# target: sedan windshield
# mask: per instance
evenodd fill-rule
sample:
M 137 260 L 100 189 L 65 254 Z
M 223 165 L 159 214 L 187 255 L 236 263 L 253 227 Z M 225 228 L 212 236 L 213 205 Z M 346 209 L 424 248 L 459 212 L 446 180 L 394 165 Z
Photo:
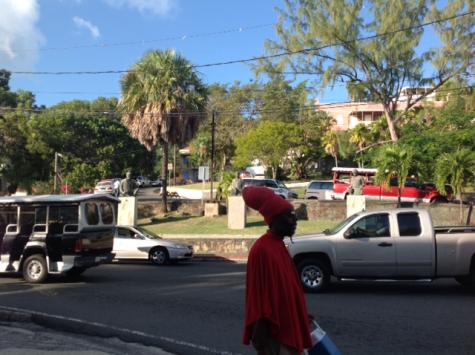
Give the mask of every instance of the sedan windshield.
M 135 227 L 135 228 L 148 238 L 153 239 L 162 239 L 161 237 L 154 233 L 149 231 L 148 230 L 141 227 Z

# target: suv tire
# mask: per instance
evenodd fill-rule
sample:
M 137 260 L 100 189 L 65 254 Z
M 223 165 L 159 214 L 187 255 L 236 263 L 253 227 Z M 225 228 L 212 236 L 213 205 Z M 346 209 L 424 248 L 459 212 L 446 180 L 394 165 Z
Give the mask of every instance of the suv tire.
M 22 269 L 23 277 L 28 283 L 41 283 L 45 280 L 48 275 L 46 260 L 42 254 L 32 254 L 24 261 Z

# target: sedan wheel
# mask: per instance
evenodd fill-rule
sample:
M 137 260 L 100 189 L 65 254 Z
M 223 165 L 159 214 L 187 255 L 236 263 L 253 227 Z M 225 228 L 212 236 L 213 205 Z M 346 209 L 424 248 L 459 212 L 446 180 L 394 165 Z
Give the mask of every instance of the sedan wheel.
M 152 263 L 158 265 L 163 265 L 167 263 L 169 259 L 168 251 L 166 249 L 158 248 L 157 249 L 153 249 L 150 253 L 149 258 Z

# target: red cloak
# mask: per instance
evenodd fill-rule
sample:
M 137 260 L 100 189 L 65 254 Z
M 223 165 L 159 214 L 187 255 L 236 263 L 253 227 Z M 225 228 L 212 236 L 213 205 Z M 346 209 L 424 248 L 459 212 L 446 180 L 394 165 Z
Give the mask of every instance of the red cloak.
M 243 343 L 249 345 L 252 334 L 252 325 L 262 317 L 271 322 L 271 337 L 278 342 L 301 352 L 306 348 L 311 348 L 311 343 L 308 314 L 303 291 L 293 262 L 281 238 L 269 231 L 255 242 L 249 254 L 247 266 L 246 291 L 245 325 Z

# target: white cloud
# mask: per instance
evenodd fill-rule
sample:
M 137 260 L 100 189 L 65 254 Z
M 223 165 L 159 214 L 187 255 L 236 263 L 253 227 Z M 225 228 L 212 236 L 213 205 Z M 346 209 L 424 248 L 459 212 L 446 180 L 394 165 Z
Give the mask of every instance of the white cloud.
M 73 16 L 73 21 L 77 27 L 82 28 L 86 28 L 90 33 L 93 38 L 96 39 L 100 37 L 100 32 L 98 27 L 94 25 L 89 21 L 77 16 L 75 16 L 74 18 Z
M 34 64 L 38 57 L 38 51 L 40 46 L 44 40 L 39 30 L 36 26 L 39 18 L 39 9 L 38 0 L 0 0 L 0 68 L 5 68 L 10 70 L 21 69 L 30 69 Z
M 124 6 L 128 6 L 130 8 L 134 8 L 138 10 L 142 13 L 152 13 L 155 15 L 163 16 L 169 14 L 174 7 L 177 0 L 104 0 L 108 5 L 119 8 Z

